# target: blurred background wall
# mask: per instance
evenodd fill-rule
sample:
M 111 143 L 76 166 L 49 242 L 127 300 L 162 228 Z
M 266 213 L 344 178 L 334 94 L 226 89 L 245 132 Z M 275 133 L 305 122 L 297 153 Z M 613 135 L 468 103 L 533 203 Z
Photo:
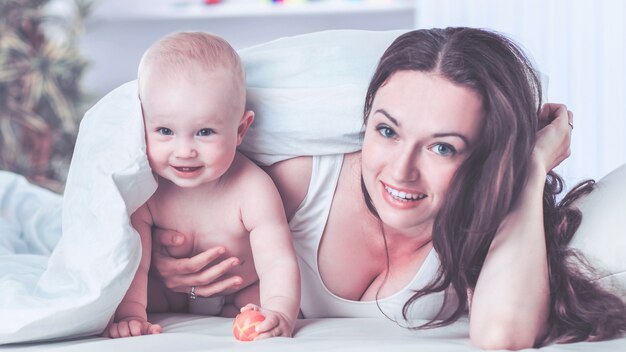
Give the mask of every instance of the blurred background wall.
M 226 39 L 236 50 L 282 37 L 330 29 L 357 29 L 382 30 L 414 28 L 414 0 L 331 0 L 275 2 L 260 0 L 221 0 L 218 4 L 208 5 L 202 0 L 104 0 L 97 3 L 87 22 L 86 32 L 82 42 L 82 49 L 87 59 L 93 63 L 92 68 L 86 73 L 84 83 L 86 88 L 101 96 L 121 83 L 135 78 L 137 65 L 144 51 L 161 36 L 177 31 L 193 30 L 212 32 Z
M 19 102 L 18 114 L 0 116 L 0 137 L 7 160 L 28 153 L 40 153 L 24 159 L 26 164 L 36 162 L 42 184 L 47 177 L 63 181 L 63 169 L 69 161 L 75 126 L 86 109 L 112 89 L 136 77 L 136 67 L 144 50 L 160 36 L 179 30 L 197 30 L 213 32 L 225 38 L 237 49 L 283 37 L 327 29 L 387 30 L 467 25 L 502 31 L 518 41 L 534 59 L 539 69 L 549 77 L 547 96 L 549 101 L 564 103 L 574 112 L 575 125 L 571 157 L 556 170 L 566 178 L 569 185 L 586 178 L 600 178 L 626 161 L 626 4 L 620 0 L 533 0 L 515 1 L 491 0 L 152 0 L 0 0 L 1 49 L 9 43 L 27 43 L 19 57 L 0 54 L 0 95 L 3 111 Z M 39 106 L 37 114 L 30 114 L 34 109 L 32 89 L 24 88 L 32 79 L 23 79 L 24 66 L 35 77 L 49 77 L 36 82 L 48 82 L 48 101 L 59 102 L 64 118 L 45 104 Z M 43 15 L 55 17 L 57 25 L 31 25 L 47 22 L 39 19 L 26 26 L 7 11 L 13 6 L 34 6 L 43 3 Z M 40 141 L 38 148 L 6 149 L 12 138 Z M 65 161 L 55 159 L 54 173 L 42 165 L 49 161 L 50 150 L 59 155 L 65 155 Z M 15 38 L 6 34 L 21 23 L 23 33 Z M 35 134 L 23 131 L 24 121 Z M 33 120 L 32 116 L 47 115 L 45 119 Z M 23 167 L 18 172 L 32 172 Z M 50 86 L 53 81 L 60 90 Z M 44 137 L 53 133 L 55 138 Z
M 467 26 L 491 28 L 508 34 L 519 42 L 534 59 L 538 68 L 549 76 L 547 97 L 550 102 L 565 103 L 574 113 L 574 126 L 571 155 L 557 170 L 570 184 L 589 177 L 597 179 L 626 162 L 626 2 L 621 0 L 530 0 L 516 1 L 494 0 L 417 0 L 415 4 L 416 14 L 416 26 L 421 27 Z

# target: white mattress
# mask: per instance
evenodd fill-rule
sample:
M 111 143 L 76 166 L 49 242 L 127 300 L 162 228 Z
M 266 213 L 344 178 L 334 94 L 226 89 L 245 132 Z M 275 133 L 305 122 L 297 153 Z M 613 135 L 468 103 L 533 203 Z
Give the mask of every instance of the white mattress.
M 382 351 L 386 352 L 405 351 L 444 352 L 479 351 L 470 344 L 467 333 L 467 319 L 463 319 L 450 326 L 438 329 L 416 331 L 404 329 L 387 319 L 347 318 L 299 320 L 294 338 L 276 338 L 252 342 L 239 342 L 234 339 L 231 332 L 232 319 L 180 314 L 152 315 L 151 321 L 162 324 L 165 330 L 163 334 L 119 339 L 95 337 L 55 342 L 0 346 L 1 351 L 87 351 L 92 352 L 107 351 L 149 351 L 154 352 L 226 350 L 231 351 L 352 351 L 356 352 L 371 351 Z M 576 351 L 611 352 L 626 351 L 626 337 L 615 340 L 589 343 L 585 342 L 544 347 L 540 351 Z

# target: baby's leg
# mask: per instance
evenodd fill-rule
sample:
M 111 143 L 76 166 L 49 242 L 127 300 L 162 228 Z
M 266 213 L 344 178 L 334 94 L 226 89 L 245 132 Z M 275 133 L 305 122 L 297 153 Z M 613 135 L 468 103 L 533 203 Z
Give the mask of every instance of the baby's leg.
M 157 277 L 153 275 L 148 275 L 148 289 L 147 312 L 152 313 L 177 312 L 186 312 L 188 303 L 188 294 L 174 292 L 165 286 L 165 284 Z
M 220 315 L 224 317 L 233 317 L 239 314 L 241 308 L 250 303 L 260 306 L 260 300 L 259 281 L 257 280 L 256 282 L 244 288 L 237 292 L 232 295 L 232 299 L 228 300 L 223 309 Z
M 213 316 L 219 316 L 225 304 L 226 296 L 216 296 L 204 297 L 198 296 L 194 299 L 189 299 L 189 313 Z

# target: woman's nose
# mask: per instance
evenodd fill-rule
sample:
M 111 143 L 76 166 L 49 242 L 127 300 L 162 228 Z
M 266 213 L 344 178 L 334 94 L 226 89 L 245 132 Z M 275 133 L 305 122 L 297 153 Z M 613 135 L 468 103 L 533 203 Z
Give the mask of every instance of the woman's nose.
M 415 181 L 419 178 L 420 174 L 419 169 L 419 154 L 417 151 L 410 149 L 412 150 L 403 150 L 400 154 L 396 156 L 392 165 L 393 168 L 392 173 L 392 177 L 397 181 L 407 181 L 405 182 Z

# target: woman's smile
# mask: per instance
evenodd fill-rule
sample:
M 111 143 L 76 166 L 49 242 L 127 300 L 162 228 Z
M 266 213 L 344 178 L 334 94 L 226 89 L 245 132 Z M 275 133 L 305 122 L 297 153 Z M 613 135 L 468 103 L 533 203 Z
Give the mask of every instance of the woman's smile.
M 413 191 L 409 190 L 396 188 L 381 182 L 383 186 L 383 198 L 392 206 L 399 209 L 406 209 L 414 207 L 418 205 L 422 199 L 426 198 L 427 195 L 417 191 Z

